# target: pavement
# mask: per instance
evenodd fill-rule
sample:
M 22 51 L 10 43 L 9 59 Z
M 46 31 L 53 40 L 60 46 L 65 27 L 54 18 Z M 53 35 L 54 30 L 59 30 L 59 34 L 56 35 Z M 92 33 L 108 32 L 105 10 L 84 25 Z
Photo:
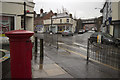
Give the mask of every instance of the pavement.
M 70 75 L 58 65 L 56 63 L 46 56 L 45 55 L 44 60 L 43 69 L 40 69 L 39 67 L 39 63 L 34 63 L 36 62 L 32 61 L 32 78 L 74 78 Z
M 39 59 L 40 53 L 40 47 L 38 47 L 37 61 L 36 59 L 35 61 L 35 57 L 33 53 L 32 62 L 32 78 L 74 78 L 61 67 L 57 64 L 54 62 L 56 61 L 54 61 L 47 56 L 46 54 L 50 54 L 46 52 L 48 51 L 44 51 L 45 54 L 44 55 L 43 66 L 42 64 L 43 68 L 41 70 L 39 66 L 40 66 L 39 62 L 40 64 L 40 57 Z M 33 50 L 34 52 L 34 47 Z

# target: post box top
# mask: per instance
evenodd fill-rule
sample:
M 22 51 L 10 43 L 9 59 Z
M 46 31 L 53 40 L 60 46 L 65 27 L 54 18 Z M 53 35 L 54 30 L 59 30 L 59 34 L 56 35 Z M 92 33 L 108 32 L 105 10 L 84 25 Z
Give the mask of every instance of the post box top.
M 4 34 L 33 34 L 33 32 L 32 31 L 20 30 L 14 30 L 12 31 L 7 32 Z
M 28 36 L 29 37 L 33 35 L 35 33 L 31 31 L 21 30 L 14 30 L 12 31 L 6 32 L 5 35 L 9 37 L 14 37 L 12 36 L 16 37 L 15 36 L 21 37 L 19 36 L 26 36 L 27 37 Z

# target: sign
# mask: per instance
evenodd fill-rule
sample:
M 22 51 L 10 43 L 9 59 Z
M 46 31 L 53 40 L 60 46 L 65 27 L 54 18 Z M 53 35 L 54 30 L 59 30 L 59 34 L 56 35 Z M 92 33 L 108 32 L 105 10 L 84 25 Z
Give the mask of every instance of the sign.
M 98 35 L 97 38 L 97 43 L 101 43 L 101 35 Z
M 41 31 L 43 29 L 43 25 L 39 25 L 35 26 L 35 31 Z
M 109 25 L 109 21 L 106 21 L 106 25 Z
M 113 17 L 109 17 L 108 21 L 109 19 L 109 24 L 111 24 L 112 18 Z
M 10 18 L 6 16 L 0 16 L 0 31 L 3 31 L 0 33 L 4 33 L 3 34 L 8 31 L 9 31 L 10 27 Z

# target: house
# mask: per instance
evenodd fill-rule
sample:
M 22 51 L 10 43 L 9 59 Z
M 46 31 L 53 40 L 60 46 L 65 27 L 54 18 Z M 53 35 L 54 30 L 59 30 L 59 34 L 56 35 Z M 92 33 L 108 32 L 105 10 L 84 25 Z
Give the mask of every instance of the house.
M 3 0 L 1 1 L 0 2 L 0 3 L 2 7 L 2 9 L 0 13 L 0 30 L 2 34 L 3 34 L 8 31 L 15 30 L 23 30 L 24 28 L 24 1 L 22 0 L 17 1 L 15 0 L 10 1 L 12 0 Z M 34 14 L 26 14 L 26 30 L 33 31 L 34 19 Z M 34 12 L 34 7 L 35 3 L 33 3 L 33 0 L 28 0 L 28 2 L 26 2 L 26 11 L 33 12 Z
M 119 16 L 120 12 L 120 1 L 115 2 L 109 1 L 111 0 L 106 0 L 106 1 L 103 7 L 100 12 L 102 13 L 103 18 L 103 22 L 101 23 L 103 23 L 101 27 L 102 31 L 108 33 L 112 35 L 116 38 L 120 38 L 120 25 L 119 27 L 120 23 L 120 14 Z
M 65 30 L 69 30 L 73 32 L 74 33 L 76 29 L 76 21 L 72 18 L 72 14 L 64 13 L 60 13 L 58 14 L 57 14 L 53 16 L 51 16 L 51 19 L 48 19 L 44 20 L 44 28 L 46 32 L 48 32 L 52 31 L 54 33 L 60 33 L 64 31 Z
M 52 18 L 50 17 L 54 15 L 51 9 L 50 12 L 46 13 L 48 12 L 43 12 L 43 9 L 40 9 L 40 14 L 36 14 L 36 16 L 34 20 L 34 26 L 35 26 L 37 31 L 40 32 L 44 32 L 44 25 L 43 21 L 47 19 L 48 19 Z

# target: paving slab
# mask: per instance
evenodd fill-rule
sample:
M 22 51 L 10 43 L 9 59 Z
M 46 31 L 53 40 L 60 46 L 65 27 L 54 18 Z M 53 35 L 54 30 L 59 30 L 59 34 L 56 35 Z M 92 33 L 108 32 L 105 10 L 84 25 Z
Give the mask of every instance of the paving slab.
M 39 67 L 39 60 L 36 64 L 33 57 L 32 64 L 32 78 L 74 78 L 63 69 L 53 61 L 49 58 L 46 56 L 44 58 L 43 68 L 41 70 Z

